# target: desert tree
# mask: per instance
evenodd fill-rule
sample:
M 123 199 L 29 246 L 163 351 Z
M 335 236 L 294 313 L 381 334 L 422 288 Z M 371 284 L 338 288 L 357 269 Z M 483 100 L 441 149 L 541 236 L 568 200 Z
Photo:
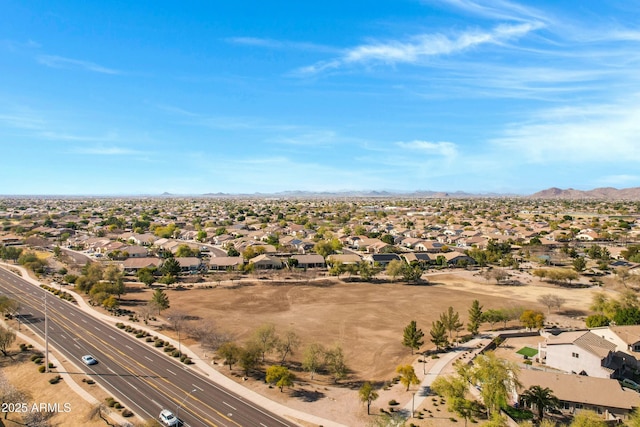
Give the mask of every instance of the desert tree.
M 579 273 L 583 272 L 586 268 L 587 264 L 585 258 L 580 256 L 579 256 L 572 261 L 572 265 L 575 271 Z
M 16 338 L 16 333 L 12 330 L 1 325 L 0 326 L 0 351 L 5 357 L 9 356 L 8 348 L 15 342 Z
M 275 385 L 280 388 L 280 391 L 283 392 L 283 387 L 288 387 L 293 385 L 294 375 L 290 372 L 288 368 L 279 365 L 275 365 L 268 368 L 266 372 L 266 382 Z
M 403 274 L 403 270 L 406 264 L 403 261 L 399 260 L 392 260 L 387 266 L 385 272 L 386 274 L 392 278 L 392 281 L 395 281 L 397 277 L 402 275 Z
M 265 360 L 266 354 L 274 349 L 278 343 L 278 337 L 276 333 L 276 329 L 274 324 L 270 323 L 265 323 L 260 326 L 254 331 L 253 338 L 260 348 L 261 349 L 262 361 L 263 363 Z
M 370 415 L 370 406 L 372 402 L 376 400 L 379 396 L 378 392 L 374 388 L 372 384 L 368 381 L 365 381 L 361 387 L 358 392 L 360 401 L 367 405 L 367 414 Z
M 473 300 L 472 304 L 468 311 L 469 317 L 467 326 L 467 330 L 474 336 L 478 334 L 479 328 L 482 322 L 483 315 L 482 308 L 483 308 L 478 300 Z
M 605 427 L 608 425 L 602 417 L 595 412 L 590 410 L 580 410 L 574 417 L 569 427 Z
M 324 367 L 324 356 L 326 351 L 322 345 L 318 343 L 310 343 L 305 349 L 303 353 L 302 367 L 311 374 L 311 379 L 313 379 L 315 373 Z
M 544 326 L 545 318 L 544 314 L 542 312 L 533 310 L 525 310 L 520 317 L 520 320 L 523 326 L 531 330 L 538 329 L 538 330 Z
M 418 350 L 424 343 L 423 339 L 424 335 L 423 331 L 421 329 L 417 328 L 417 324 L 415 320 L 411 320 L 409 324 L 404 328 L 403 337 L 403 345 L 411 349 L 411 354 L 413 354 L 414 350 Z
M 249 375 L 251 371 L 255 370 L 256 368 L 260 366 L 261 354 L 261 349 L 258 344 L 254 341 L 248 341 L 244 347 L 240 348 L 238 359 L 239 366 L 244 370 L 245 377 Z
M 494 352 L 488 352 L 477 357 L 474 362 L 474 367 L 472 373 L 472 379 L 483 386 L 480 393 L 490 415 L 499 411 L 500 408 L 506 404 L 510 391 L 520 385 L 517 375 L 518 373 L 518 367 L 513 363 L 497 357 Z
M 218 355 L 224 359 L 224 364 L 229 365 L 229 369 L 232 369 L 233 364 L 237 363 L 240 357 L 241 349 L 235 342 L 230 341 L 223 344 L 219 347 L 217 351 Z
M 276 346 L 277 351 L 279 352 L 280 358 L 280 364 L 284 364 L 286 359 L 288 355 L 293 355 L 299 346 L 301 341 L 297 334 L 292 330 L 290 330 L 285 333 L 283 337 L 279 337 Z
M 331 373 L 336 384 L 339 380 L 343 379 L 347 376 L 348 370 L 343 352 L 341 346 L 337 343 L 333 348 L 329 349 L 325 352 L 324 358 L 325 364 Z
M 453 336 L 453 332 L 457 333 L 463 328 L 463 324 L 460 320 L 459 313 L 455 311 L 453 307 L 449 306 L 446 312 L 440 314 L 440 320 L 445 327 L 449 334 L 449 341 L 452 341 Z
M 416 385 L 420 383 L 418 378 L 412 365 L 399 365 L 396 369 L 396 373 L 400 374 L 400 382 L 404 385 L 406 385 L 406 391 L 408 391 L 411 385 Z
M 544 305 L 548 308 L 548 313 L 550 313 L 551 308 L 559 309 L 566 301 L 566 299 L 558 295 L 554 294 L 545 294 L 538 297 L 538 302 Z
M 152 270 L 146 267 L 141 269 L 136 274 L 139 281 L 149 287 L 155 282 L 155 277 Z

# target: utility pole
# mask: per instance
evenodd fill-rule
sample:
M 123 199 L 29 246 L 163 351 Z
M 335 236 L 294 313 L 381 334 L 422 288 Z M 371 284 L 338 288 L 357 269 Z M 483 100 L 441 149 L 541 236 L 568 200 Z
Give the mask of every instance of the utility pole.
M 49 356 L 48 345 L 49 341 L 48 332 L 48 318 L 47 299 L 47 295 L 45 292 L 44 300 L 44 304 L 45 326 L 44 324 L 45 332 L 45 372 L 49 373 Z

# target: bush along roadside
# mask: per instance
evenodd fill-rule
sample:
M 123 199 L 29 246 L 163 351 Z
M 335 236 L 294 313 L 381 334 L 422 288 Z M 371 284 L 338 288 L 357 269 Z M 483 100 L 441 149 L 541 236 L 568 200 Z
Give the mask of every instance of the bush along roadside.
M 183 363 L 188 365 L 193 364 L 193 360 L 179 351 L 167 341 L 162 340 L 156 336 L 152 336 L 146 331 L 132 327 L 121 322 L 116 323 L 116 327 L 132 334 L 137 338 L 141 339 L 157 348 L 163 348 L 163 351 L 169 356 L 177 358 Z
M 42 284 L 40 287 L 52 293 L 60 298 L 71 302 L 75 302 L 75 300 L 72 295 L 67 292 Z

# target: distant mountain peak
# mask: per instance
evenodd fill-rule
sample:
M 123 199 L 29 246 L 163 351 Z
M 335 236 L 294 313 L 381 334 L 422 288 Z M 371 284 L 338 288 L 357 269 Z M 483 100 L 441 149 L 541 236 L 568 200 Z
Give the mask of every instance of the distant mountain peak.
M 576 190 L 572 188 L 562 189 L 556 187 L 552 187 L 538 192 L 529 196 L 529 198 L 542 199 L 564 199 L 577 200 L 581 199 L 604 200 L 640 200 L 640 187 L 636 187 L 623 189 L 618 189 L 611 187 L 603 187 L 585 191 L 581 190 Z

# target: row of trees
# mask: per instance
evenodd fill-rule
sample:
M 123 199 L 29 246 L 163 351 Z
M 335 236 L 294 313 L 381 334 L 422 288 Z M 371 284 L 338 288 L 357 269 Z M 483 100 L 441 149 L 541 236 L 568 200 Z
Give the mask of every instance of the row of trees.
M 294 331 L 290 330 L 281 335 L 277 333 L 275 325 L 269 323 L 262 325 L 255 330 L 250 339 L 241 345 L 229 339 L 217 348 L 217 354 L 223 359 L 223 363 L 228 365 L 230 369 L 237 363 L 241 366 L 246 375 L 259 368 L 262 364 L 267 363 L 267 355 L 276 355 L 276 366 L 285 367 L 288 357 L 292 356 L 299 350 L 301 343 L 299 336 Z M 312 380 L 315 374 L 323 372 L 331 375 L 335 382 L 345 378 L 348 372 L 344 354 L 341 346 L 337 344 L 330 348 L 325 348 L 321 343 L 311 343 L 303 350 L 301 367 L 310 374 Z M 282 369 L 274 370 L 281 373 Z
M 606 294 L 601 292 L 593 295 L 592 303 L 590 308 L 597 313 L 587 317 L 586 324 L 588 328 L 606 326 L 613 322 L 617 325 L 635 325 L 640 324 L 640 306 L 636 292 L 630 289 L 626 289 L 620 295 L 618 299 L 611 298 Z
M 90 296 L 90 301 L 96 305 L 101 305 L 108 309 L 116 309 L 119 305 L 119 298 L 126 292 L 123 273 L 117 265 L 110 265 L 105 268 L 99 263 L 88 263 L 83 266 L 80 277 L 69 274 L 64 277 L 67 282 L 74 285 L 77 290 L 81 291 Z

